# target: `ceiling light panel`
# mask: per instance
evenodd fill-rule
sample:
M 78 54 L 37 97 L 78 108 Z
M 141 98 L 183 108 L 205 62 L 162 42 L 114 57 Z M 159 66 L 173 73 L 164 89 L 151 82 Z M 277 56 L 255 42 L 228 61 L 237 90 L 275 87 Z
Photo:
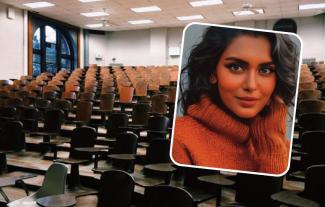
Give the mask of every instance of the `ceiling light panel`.
M 103 27 L 103 24 L 101 23 L 97 23 L 99 24 L 89 24 L 85 25 L 86 27 L 93 28 L 98 28 Z
M 316 4 L 299 4 L 299 10 L 303 10 L 314 9 L 321 9 L 325 8 L 325 3 L 320 3 Z
M 143 7 L 131 8 L 131 10 L 138 13 L 149 12 L 153 12 L 162 11 L 160 10 L 162 9 L 157 6 L 149 6 L 147 7 Z
M 105 1 L 103 0 L 79 0 L 80 2 L 85 3 L 96 2 L 101 1 Z
M 48 3 L 50 2 L 41 1 L 43 2 L 39 2 L 27 3 L 23 4 L 24 6 L 35 9 L 36 8 L 42 8 L 54 6 L 56 4 Z
M 255 15 L 253 14 L 256 14 L 252 11 L 248 10 L 244 10 L 240 11 L 235 11 L 234 10 L 233 15 L 238 16 Z M 255 12 L 256 10 L 259 14 L 263 14 L 264 12 L 264 10 L 262 9 L 255 9 Z
M 203 0 L 201 1 L 192 1 L 188 3 L 190 3 L 192 7 L 202 7 L 207 6 L 218 5 L 223 4 L 223 1 L 221 0 Z
M 130 24 L 135 24 L 133 25 L 142 24 L 148 24 L 153 23 L 153 21 L 148 19 L 144 19 L 146 20 L 132 20 L 127 22 Z
M 109 14 L 103 11 L 99 12 L 93 12 L 79 13 L 82 15 L 88 17 L 97 17 L 104 16 L 108 16 Z
M 203 19 L 205 18 L 201 15 L 193 15 L 191 16 L 180 16 L 176 17 L 177 19 L 182 21 L 193 20 Z

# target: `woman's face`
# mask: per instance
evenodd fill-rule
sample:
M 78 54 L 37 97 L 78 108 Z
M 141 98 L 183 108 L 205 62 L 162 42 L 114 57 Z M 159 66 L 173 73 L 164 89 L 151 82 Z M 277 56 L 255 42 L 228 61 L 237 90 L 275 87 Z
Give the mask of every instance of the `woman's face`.
M 275 65 L 272 61 L 271 52 L 271 45 L 267 38 L 260 36 L 241 35 L 233 39 L 221 56 L 216 68 L 215 77 L 217 81 L 218 88 L 221 99 L 226 106 L 236 115 L 241 118 L 254 118 L 268 103 L 275 88 L 276 82 Z

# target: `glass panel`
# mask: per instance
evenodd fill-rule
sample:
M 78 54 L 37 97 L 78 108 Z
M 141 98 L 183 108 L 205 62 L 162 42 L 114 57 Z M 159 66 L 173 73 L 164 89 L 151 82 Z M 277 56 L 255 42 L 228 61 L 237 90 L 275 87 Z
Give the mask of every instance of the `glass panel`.
M 41 58 L 39 54 L 33 54 L 33 74 L 31 75 L 35 76 L 39 75 L 41 72 Z
M 47 43 L 46 46 L 46 71 L 51 73 L 55 73 L 57 72 L 56 55 L 56 45 L 54 44 Z
M 70 59 L 68 59 L 62 58 L 61 61 L 61 68 L 64 68 L 67 69 L 70 73 L 71 69 L 71 63 Z
M 33 48 L 36 49 L 40 49 L 40 28 L 38 28 L 34 34 L 33 39 Z
M 70 54 L 70 52 L 68 44 L 66 40 L 62 34 L 61 36 L 61 54 L 71 55 Z
M 51 43 L 57 44 L 56 43 L 56 29 L 55 31 L 52 27 L 48 26 L 45 26 L 45 30 L 46 42 Z

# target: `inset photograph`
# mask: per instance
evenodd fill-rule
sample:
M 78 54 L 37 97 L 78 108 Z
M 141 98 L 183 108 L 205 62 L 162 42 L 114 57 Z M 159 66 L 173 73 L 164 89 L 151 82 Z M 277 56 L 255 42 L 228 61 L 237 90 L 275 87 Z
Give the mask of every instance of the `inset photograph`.
M 276 176 L 283 175 L 289 169 L 295 111 L 301 48 L 301 41 L 297 35 L 289 33 L 197 23 L 193 23 L 184 28 L 183 39 L 180 78 L 177 93 L 176 115 L 173 128 L 171 157 L 175 164 L 183 166 Z

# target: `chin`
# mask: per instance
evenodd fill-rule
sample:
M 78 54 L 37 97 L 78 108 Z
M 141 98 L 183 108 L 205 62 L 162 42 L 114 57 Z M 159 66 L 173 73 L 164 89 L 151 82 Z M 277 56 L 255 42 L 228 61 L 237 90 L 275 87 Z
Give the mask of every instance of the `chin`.
M 246 111 L 238 111 L 234 113 L 240 118 L 247 119 L 254 118 L 258 113 L 258 112 L 254 110 L 255 111 L 248 111 L 244 110 Z

